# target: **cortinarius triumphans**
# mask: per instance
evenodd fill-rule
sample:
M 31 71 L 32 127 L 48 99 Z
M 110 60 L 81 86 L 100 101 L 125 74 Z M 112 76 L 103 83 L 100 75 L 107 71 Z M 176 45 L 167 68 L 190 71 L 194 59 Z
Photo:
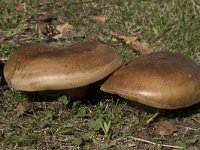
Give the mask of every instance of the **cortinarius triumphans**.
M 118 68 L 123 65 L 123 59 L 121 55 L 115 50 L 103 44 L 98 43 L 93 41 L 87 41 L 82 43 L 76 44 L 68 48 L 59 48 L 51 47 L 46 44 L 31 44 L 20 47 L 8 60 L 5 65 L 4 71 L 4 75 L 5 79 L 10 86 L 14 89 L 22 91 L 40 91 L 53 90 L 74 89 L 81 88 L 104 78 L 110 74 Z
M 182 54 L 178 53 L 170 52 L 157 52 L 144 55 L 139 57 L 135 59 L 130 61 L 124 66 L 113 73 L 101 86 L 101 90 L 108 93 L 115 94 L 127 99 L 137 101 L 140 103 L 154 107 L 162 109 L 175 109 L 189 106 L 194 104 L 200 102 L 200 67 L 191 59 Z

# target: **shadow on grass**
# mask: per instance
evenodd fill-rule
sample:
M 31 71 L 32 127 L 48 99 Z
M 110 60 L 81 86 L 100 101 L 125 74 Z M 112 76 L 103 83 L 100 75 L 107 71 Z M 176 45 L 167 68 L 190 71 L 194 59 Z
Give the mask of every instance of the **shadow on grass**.
M 74 103 L 78 103 L 82 105 L 96 105 L 98 104 L 100 100 L 102 100 L 104 95 L 103 94 L 99 89 L 100 89 L 100 86 L 103 81 L 104 80 L 100 80 L 99 82 L 93 83 L 89 85 L 87 91 L 83 91 L 87 93 L 85 93 L 79 97 L 71 97 L 70 95 L 72 92 L 73 96 L 77 94 L 73 92 L 72 91 L 69 95 L 64 93 L 66 93 L 66 91 L 74 90 L 73 89 L 65 90 L 46 91 L 38 92 L 22 92 L 27 95 L 29 101 L 32 102 L 54 102 L 58 101 L 59 98 L 64 95 L 68 98 L 69 102 L 70 103 L 66 106 L 68 107 L 72 107 Z
M 191 116 L 200 112 L 200 103 L 198 103 L 188 107 L 176 109 L 167 110 L 165 109 L 160 109 L 145 105 L 140 103 L 136 101 L 133 101 L 122 98 L 116 95 L 114 95 L 106 94 L 107 99 L 112 99 L 117 103 L 123 103 L 125 102 L 130 106 L 134 108 L 139 108 L 145 112 L 149 113 L 154 114 L 157 112 L 161 113 L 160 114 L 160 117 L 165 118 L 182 118 L 186 118 Z

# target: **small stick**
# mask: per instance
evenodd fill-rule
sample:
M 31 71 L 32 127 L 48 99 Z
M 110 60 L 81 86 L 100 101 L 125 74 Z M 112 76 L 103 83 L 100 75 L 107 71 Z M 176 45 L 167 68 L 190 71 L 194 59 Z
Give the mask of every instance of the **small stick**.
M 158 112 L 156 113 L 152 116 L 152 117 L 147 120 L 147 123 L 148 125 L 155 121 L 155 119 L 161 114 Z
M 177 149 L 186 149 L 184 147 L 169 145 L 156 143 L 151 141 L 145 140 L 143 139 L 130 136 L 127 138 L 133 139 L 133 140 L 146 143 L 159 146 L 161 147 L 165 147 Z

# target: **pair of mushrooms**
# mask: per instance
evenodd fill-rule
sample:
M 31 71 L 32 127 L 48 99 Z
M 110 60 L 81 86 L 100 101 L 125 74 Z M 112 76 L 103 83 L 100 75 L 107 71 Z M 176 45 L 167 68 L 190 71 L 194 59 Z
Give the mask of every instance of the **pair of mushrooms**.
M 22 91 L 36 91 L 59 90 L 68 89 L 70 93 L 75 93 L 75 95 L 79 95 L 80 91 L 84 91 L 85 87 L 90 84 L 100 80 L 110 75 L 101 86 L 100 89 L 105 92 L 118 95 L 127 99 L 137 101 L 143 104 L 162 109 L 175 109 L 192 105 L 196 103 L 200 102 L 200 68 L 194 61 L 180 53 L 166 52 L 156 52 L 141 56 L 130 61 L 127 64 L 123 65 L 123 58 L 118 52 L 108 46 L 91 41 L 85 41 L 87 42 L 76 44 L 68 48 L 55 48 L 42 44 L 34 45 L 32 44 L 21 47 L 12 55 L 6 63 L 4 70 L 4 76 L 11 88 Z M 87 87 L 85 91 L 89 89 Z

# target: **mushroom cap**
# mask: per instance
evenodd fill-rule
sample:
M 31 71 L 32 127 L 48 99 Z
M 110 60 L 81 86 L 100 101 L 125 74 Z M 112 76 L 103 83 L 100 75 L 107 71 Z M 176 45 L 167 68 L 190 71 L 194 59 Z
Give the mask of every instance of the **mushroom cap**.
M 69 89 L 84 86 L 102 79 L 107 76 L 118 68 L 123 64 L 123 60 L 122 56 L 115 50 L 103 44 L 100 44 L 93 41 L 85 41 L 87 42 L 79 43 L 67 48 L 59 48 L 51 47 L 46 44 L 30 44 L 20 47 L 8 60 L 5 65 L 4 72 L 4 76 L 9 85 L 13 88 L 17 90 L 26 91 L 35 91 L 54 90 Z
M 101 90 L 108 93 L 115 94 L 127 99 L 137 101 L 140 103 L 154 107 L 164 109 L 175 109 L 192 105 L 196 103 L 200 102 L 200 67 L 191 59 L 179 53 L 167 52 L 156 52 L 145 55 L 139 57 L 135 59 L 128 62 L 127 64 L 116 71 L 101 85 Z

